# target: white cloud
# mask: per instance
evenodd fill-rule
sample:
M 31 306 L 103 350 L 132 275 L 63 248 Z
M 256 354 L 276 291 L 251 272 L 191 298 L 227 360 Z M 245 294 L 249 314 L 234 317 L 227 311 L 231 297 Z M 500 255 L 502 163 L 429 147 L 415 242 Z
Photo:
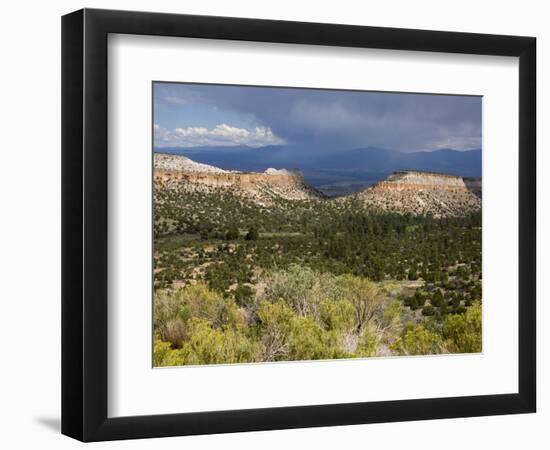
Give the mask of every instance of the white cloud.
M 270 145 L 281 145 L 286 143 L 285 140 L 275 135 L 269 127 L 256 127 L 251 130 L 235 127 L 225 124 L 219 124 L 211 129 L 200 127 L 176 128 L 171 131 L 156 124 L 154 126 L 154 138 L 155 146 L 159 148 L 166 147 L 186 147 L 209 146 L 231 146 L 244 145 L 252 147 L 260 147 Z

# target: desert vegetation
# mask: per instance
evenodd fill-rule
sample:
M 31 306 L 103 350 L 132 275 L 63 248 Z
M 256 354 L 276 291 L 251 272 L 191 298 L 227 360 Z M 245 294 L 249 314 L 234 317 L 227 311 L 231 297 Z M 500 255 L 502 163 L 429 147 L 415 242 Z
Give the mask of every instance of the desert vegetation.
M 157 182 L 154 194 L 154 366 L 260 362 L 473 352 L 481 352 L 481 216 L 479 211 L 455 217 L 440 218 L 365 209 L 361 201 L 352 197 L 333 200 L 289 200 L 272 195 L 269 202 L 259 203 L 231 188 L 190 189 L 182 184 L 165 185 Z
M 418 355 L 454 352 L 479 352 L 481 348 L 481 305 L 476 301 L 463 313 L 446 315 L 442 320 L 431 319 L 418 322 L 411 311 L 377 284 L 365 278 L 349 275 L 322 274 L 301 266 L 291 266 L 286 270 L 267 272 L 261 282 L 267 287 L 261 292 L 238 304 L 234 296 L 225 296 L 211 289 L 205 284 L 190 285 L 174 291 L 158 291 L 155 297 L 155 365 L 209 364 L 368 357 L 379 355 Z

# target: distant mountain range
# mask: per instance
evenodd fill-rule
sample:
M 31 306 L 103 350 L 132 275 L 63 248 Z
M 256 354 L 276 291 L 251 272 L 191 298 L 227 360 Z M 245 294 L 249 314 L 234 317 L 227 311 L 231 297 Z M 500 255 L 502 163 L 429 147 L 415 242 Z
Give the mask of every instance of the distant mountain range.
M 481 178 L 481 150 L 458 151 L 451 149 L 443 149 L 432 151 L 406 153 L 393 150 L 370 147 L 327 152 L 301 152 L 286 146 L 271 146 L 260 148 L 254 148 L 243 146 L 228 147 L 161 148 L 154 151 L 161 153 L 184 155 L 200 163 L 208 164 L 225 169 L 244 171 L 263 171 L 271 167 L 276 168 L 299 169 L 308 183 L 330 195 L 357 191 L 385 178 L 395 170 L 412 170 L 438 172 L 472 178 Z

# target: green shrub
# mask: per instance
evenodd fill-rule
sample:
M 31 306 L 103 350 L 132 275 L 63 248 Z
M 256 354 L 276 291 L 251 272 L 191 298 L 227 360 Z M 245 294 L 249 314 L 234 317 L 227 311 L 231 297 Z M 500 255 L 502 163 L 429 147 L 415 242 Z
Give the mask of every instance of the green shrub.
M 293 360 L 309 360 L 338 358 L 343 356 L 343 352 L 339 349 L 336 334 L 324 331 L 314 319 L 310 317 L 295 317 L 292 323 L 292 331 L 289 337 L 289 358 Z
M 172 349 L 170 342 L 164 342 L 158 339 L 155 339 L 154 344 L 153 359 L 153 363 L 154 367 L 165 366 L 175 366 L 184 364 L 182 352 L 180 349 Z
M 442 293 L 443 292 L 439 289 L 436 289 L 430 301 L 433 307 L 439 307 L 443 304 L 444 300 Z
M 236 228 L 238 227 L 230 227 L 228 231 L 226 232 L 225 239 L 228 240 L 235 240 L 239 238 L 240 234 L 238 229 Z
M 190 329 L 189 338 L 183 345 L 181 351 L 185 364 L 195 365 L 198 364 L 212 364 L 253 362 L 259 360 L 260 354 L 260 349 L 258 345 L 250 339 L 239 329 L 229 326 L 219 329 L 214 329 L 211 323 L 206 320 L 197 318 L 190 319 Z
M 361 357 L 372 357 L 377 355 L 380 339 L 378 334 L 373 327 L 366 327 L 363 331 L 359 339 L 358 345 L 354 356 Z
M 425 316 L 433 316 L 435 313 L 435 308 L 430 304 L 426 305 L 425 305 L 422 310 L 422 315 Z
M 219 294 L 212 291 L 204 284 L 189 285 L 176 291 L 156 291 L 154 299 L 154 326 L 155 332 L 162 341 L 170 341 L 174 347 L 180 347 L 183 341 L 188 337 L 189 331 L 188 321 L 192 318 L 200 318 L 208 321 L 216 328 L 226 325 L 241 325 L 245 322 L 243 314 L 232 299 L 223 297 Z
M 444 349 L 441 336 L 427 329 L 421 325 L 417 325 L 408 328 L 403 335 L 390 345 L 390 349 L 394 352 L 400 355 L 421 355 L 442 353 Z
M 360 333 L 366 326 L 382 319 L 384 308 L 386 301 L 386 297 L 380 289 L 377 284 L 366 278 L 350 275 L 343 275 L 336 278 L 340 297 L 345 299 L 352 304 L 355 310 L 355 320 L 356 330 Z
M 293 328 L 293 322 L 295 315 L 292 309 L 288 306 L 284 300 L 280 299 L 277 302 L 271 303 L 267 301 L 263 301 L 259 304 L 258 315 L 260 322 L 260 337 L 262 344 L 263 361 L 272 361 L 285 359 L 288 355 L 290 350 L 288 342 Z
M 394 329 L 400 327 L 403 313 L 403 309 L 402 302 L 398 300 L 391 300 L 387 305 L 382 313 L 381 328 L 385 330 Z
M 251 227 L 248 231 L 246 235 L 245 234 L 245 239 L 250 241 L 254 241 L 258 239 L 259 237 L 259 233 L 256 227 Z
M 349 331 L 353 329 L 355 325 L 355 310 L 352 304 L 348 300 L 323 300 L 320 304 L 320 315 L 321 321 L 325 328 L 329 330 L 345 331 Z
M 337 298 L 337 287 L 333 276 L 322 274 L 308 267 L 304 267 L 297 265 L 292 265 L 286 270 L 281 270 L 272 272 L 266 275 L 263 280 L 266 286 L 264 298 L 274 301 L 280 298 L 285 299 L 288 303 L 299 315 L 308 316 L 319 317 L 319 305 L 322 299 L 327 298 Z
M 283 299 L 279 299 L 276 303 L 271 303 L 264 301 L 260 303 L 258 314 L 260 321 L 259 331 L 263 348 L 263 360 L 269 361 L 280 360 L 307 360 L 341 358 L 350 355 L 343 350 L 342 341 L 342 332 L 326 330 L 313 318 L 296 315 Z
M 415 269 L 411 269 L 408 274 L 408 279 L 412 281 L 418 280 L 419 277 L 418 274 Z
M 233 293 L 236 301 L 237 305 L 242 306 L 246 306 L 250 305 L 254 297 L 254 291 L 251 287 L 247 285 L 239 284 Z
M 482 351 L 482 311 L 481 304 L 475 303 L 472 307 L 468 308 L 464 314 L 454 314 L 447 316 L 443 325 L 443 336 L 447 341 L 450 351 L 456 353 L 477 353 Z

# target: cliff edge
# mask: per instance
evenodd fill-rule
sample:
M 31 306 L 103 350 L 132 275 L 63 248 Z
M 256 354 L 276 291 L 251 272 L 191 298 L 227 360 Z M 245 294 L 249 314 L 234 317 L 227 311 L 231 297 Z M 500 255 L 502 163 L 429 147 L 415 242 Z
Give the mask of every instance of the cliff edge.
M 355 195 L 358 200 L 366 207 L 389 212 L 417 215 L 431 215 L 436 218 L 459 216 L 481 210 L 481 200 L 467 188 L 462 178 L 457 176 L 429 172 L 411 171 L 396 171 L 386 179 Z

